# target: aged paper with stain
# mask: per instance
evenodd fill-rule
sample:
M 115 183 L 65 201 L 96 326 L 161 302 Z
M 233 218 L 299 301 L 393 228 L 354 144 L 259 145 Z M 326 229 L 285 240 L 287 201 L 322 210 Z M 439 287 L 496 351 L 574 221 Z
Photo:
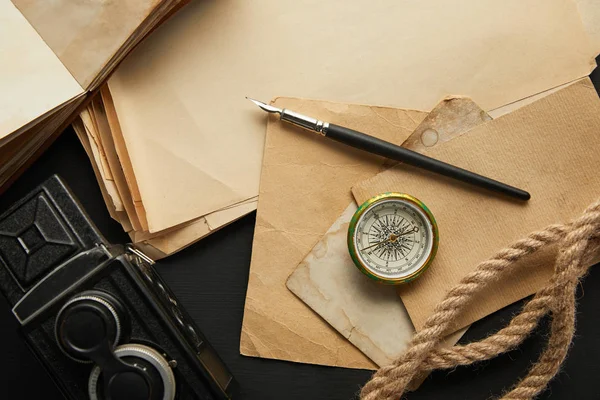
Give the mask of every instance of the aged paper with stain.
M 453 286 L 479 263 L 514 241 L 551 223 L 565 223 L 576 217 L 600 195 L 600 178 L 596 172 L 600 145 L 600 100 L 588 77 L 570 86 L 504 116 L 486 123 L 441 146 L 426 150 L 427 155 L 499 180 L 530 191 L 532 198 L 527 202 L 519 202 L 461 183 L 401 164 L 355 186 L 352 193 L 359 203 L 377 194 L 387 191 L 400 191 L 410 193 L 426 203 L 436 217 L 440 231 L 440 247 L 431 268 L 417 280 L 398 289 L 404 304 L 416 328 L 420 329 L 435 306 Z M 458 329 L 532 293 L 544 285 L 551 274 L 556 246 L 523 261 L 513 273 L 487 288 L 453 324 L 452 329 Z
M 304 259 L 287 281 L 287 287 L 375 363 L 380 367 L 388 365 L 405 350 L 415 331 L 414 327 L 393 286 L 382 285 L 367 278 L 355 267 L 347 249 L 347 233 L 350 219 L 358 207 L 353 201 L 334 223 L 320 241 Z M 453 346 L 464 333 L 466 328 L 448 336 L 442 345 Z
M 93 81 L 111 59 L 134 33 L 155 8 L 163 1 L 159 0 L 129 0 L 107 1 L 67 0 L 11 0 L 28 20 L 84 89 Z
M 35 30 L 9 0 L 0 0 L 0 146 L 5 143 L 33 125 L 37 121 L 58 107 L 83 94 L 82 88 Z
M 383 285 L 368 279 L 356 268 L 349 254 L 347 243 L 348 227 L 352 216 L 359 206 L 353 201 L 298 266 L 287 281 L 287 287 L 339 332 L 379 366 L 388 365 L 405 350 L 414 333 L 415 329 L 401 301 L 397 296 L 395 287 Z M 491 119 L 491 117 L 469 98 L 453 96 L 445 99 L 431 111 L 402 145 L 413 150 L 418 151 L 440 145 Z M 445 340 L 444 345 L 451 346 L 462 336 L 466 328 L 451 335 Z
M 291 273 L 339 216 L 352 200 L 349 189 L 354 183 L 376 174 L 383 166 L 384 159 L 330 140 L 272 118 L 268 123 L 257 216 L 240 348 L 241 354 L 326 365 L 373 369 L 376 365 L 286 288 L 286 281 Z M 322 118 L 328 121 L 362 131 L 397 144 L 403 143 L 427 114 L 419 111 L 290 98 L 277 98 L 274 105 Z
M 449 96 L 443 100 L 432 110 L 404 143 L 403 146 L 417 152 L 422 152 L 429 148 L 440 145 L 457 137 L 472 128 L 492 119 L 481 107 L 468 97 L 460 96 Z
M 600 1 L 596 0 L 575 0 L 577 4 L 585 28 L 590 38 L 593 50 L 595 51 L 596 55 L 600 54 Z

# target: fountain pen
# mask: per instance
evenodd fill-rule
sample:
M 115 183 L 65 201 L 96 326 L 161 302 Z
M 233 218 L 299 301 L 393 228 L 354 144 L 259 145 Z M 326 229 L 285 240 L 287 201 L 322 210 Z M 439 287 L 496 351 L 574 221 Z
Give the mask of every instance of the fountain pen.
M 523 190 L 435 159 L 388 142 L 354 130 L 323 121 L 286 109 L 281 109 L 265 103 L 246 97 L 251 101 L 266 112 L 279 114 L 281 120 L 318 133 L 323 136 L 347 145 L 394 160 L 398 161 L 483 188 L 510 196 L 517 199 L 526 201 L 530 199 L 530 194 Z

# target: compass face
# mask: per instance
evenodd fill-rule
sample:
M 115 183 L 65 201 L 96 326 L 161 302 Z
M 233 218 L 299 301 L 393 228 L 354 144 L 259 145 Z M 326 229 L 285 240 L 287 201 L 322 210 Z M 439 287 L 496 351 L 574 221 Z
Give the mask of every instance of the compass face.
M 349 246 L 351 255 L 356 265 L 368 276 L 381 282 L 394 284 L 406 282 L 415 278 L 427 267 L 433 258 L 437 249 L 438 235 L 435 220 L 425 205 L 414 197 L 404 194 L 390 193 L 373 198 L 360 207 L 351 222 L 349 233 Z

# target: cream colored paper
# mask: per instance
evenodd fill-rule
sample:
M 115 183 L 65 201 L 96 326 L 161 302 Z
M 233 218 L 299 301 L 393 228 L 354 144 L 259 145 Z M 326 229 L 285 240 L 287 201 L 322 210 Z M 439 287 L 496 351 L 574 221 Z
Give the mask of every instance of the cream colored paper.
M 273 116 L 268 122 L 257 217 L 240 345 L 241 354 L 317 364 L 371 369 L 377 366 L 287 289 L 286 280 L 296 267 L 321 238 L 352 200 L 349 189 L 355 183 L 380 171 L 383 166 L 384 159 L 352 148 L 282 122 Z M 317 116 L 334 123 L 356 129 L 397 144 L 403 143 L 427 114 L 419 111 L 289 98 L 277 98 L 275 105 Z
M 340 333 L 380 367 L 388 365 L 405 350 L 414 333 L 414 327 L 393 286 L 385 286 L 368 279 L 355 267 L 347 249 L 347 232 L 350 219 L 358 207 L 352 202 L 288 279 L 286 285 L 295 294 L 320 315 Z M 451 335 L 442 344 L 451 347 L 466 332 L 466 328 Z
M 484 124 L 441 146 L 430 149 L 425 153 L 439 159 L 528 190 L 533 197 L 527 202 L 519 202 L 403 165 L 382 173 L 353 187 L 353 195 L 359 203 L 380 192 L 399 191 L 410 193 L 426 203 L 436 217 L 440 231 L 440 245 L 436 258 L 428 271 L 416 281 L 400 288 L 399 292 L 413 322 L 417 329 L 421 328 L 434 307 L 455 284 L 479 263 L 510 243 L 552 223 L 565 223 L 576 217 L 592 202 L 600 196 L 600 178 L 595 172 L 600 151 L 598 136 L 600 129 L 600 101 L 590 80 L 586 78 L 568 87 L 509 114 Z M 555 246 L 540 255 L 524 261 L 514 273 L 487 288 L 453 324 L 452 329 L 458 329 L 534 292 L 546 282 L 552 272 Z
M 256 209 L 257 204 L 257 199 L 250 199 L 239 204 L 222 210 L 216 211 L 173 231 L 173 232 L 162 235 L 155 236 L 140 243 L 140 247 L 154 255 L 155 259 L 162 258 L 181 250 L 193 244 L 212 233 L 235 221 Z
M 135 210 L 136 218 L 139 222 L 142 228 L 146 231 L 148 230 L 148 224 L 146 214 L 140 195 L 136 179 L 134 175 L 129 154 L 125 145 L 120 126 L 114 107 L 111 94 L 106 83 L 100 90 L 101 99 L 100 103 L 103 105 L 109 128 L 121 169 L 121 172 L 124 176 L 127 186 L 130 198 L 133 204 Z
M 115 211 L 124 211 L 125 209 L 110 169 L 108 165 L 108 161 L 98 134 L 96 125 L 92 120 L 89 107 L 81 111 L 80 116 L 77 121 L 72 124 L 78 135 L 86 151 L 89 149 L 89 155 L 92 163 L 95 167 L 102 181 L 100 185 L 106 192 Z M 84 140 L 81 134 L 85 134 L 86 140 Z
M 8 139 L 25 130 L 51 111 L 83 93 L 82 88 L 34 29 L 9 0 L 0 0 L 0 144 L 5 143 Z
M 112 198 L 108 191 L 107 180 L 104 179 L 100 171 L 101 167 L 99 162 L 94 155 L 92 150 L 91 143 L 92 141 L 84 124 L 80 117 L 78 117 L 71 123 L 73 128 L 80 140 L 89 158 L 102 195 L 110 215 L 113 219 L 121 223 L 125 231 L 131 231 L 132 227 L 128 219 L 125 211 L 117 211 Z
M 251 198 L 205 215 L 195 220 L 155 233 L 144 231 L 138 220 L 138 211 L 143 211 L 143 205 L 135 200 L 135 176 L 128 175 L 128 154 L 118 131 L 119 126 L 112 112 L 110 94 L 102 87 L 101 92 L 102 96 L 98 96 L 80 113 L 79 117 L 73 124 L 89 157 L 95 172 L 100 178 L 99 182 L 109 212 L 114 219 L 121 223 L 125 231 L 129 233 L 133 243 L 155 259 L 159 259 L 176 252 L 194 243 L 200 239 L 256 209 L 257 197 Z M 121 204 L 123 211 L 119 211 L 117 204 Z
M 160 4 L 161 0 L 86 1 L 79 0 L 11 0 L 22 13 L 81 85 L 85 89 L 102 70 L 111 58 L 129 38 L 148 16 L 155 7 Z
M 449 3 L 443 0 L 409 1 L 323 1 L 265 0 L 254 2 L 239 0 L 193 2 L 132 52 L 109 82 L 117 111 L 147 214 L 150 231 L 165 229 L 257 194 L 264 132 L 263 120 L 256 108 L 243 97 L 250 96 L 265 100 L 280 94 L 430 110 L 444 96 L 455 93 L 469 95 L 485 109 L 495 108 L 587 75 L 596 64 L 575 4 L 570 0 L 475 0 Z
M 589 34 L 592 45 L 596 55 L 600 54 L 600 2 L 597 0 L 575 0 L 578 6 L 579 11 L 586 30 Z

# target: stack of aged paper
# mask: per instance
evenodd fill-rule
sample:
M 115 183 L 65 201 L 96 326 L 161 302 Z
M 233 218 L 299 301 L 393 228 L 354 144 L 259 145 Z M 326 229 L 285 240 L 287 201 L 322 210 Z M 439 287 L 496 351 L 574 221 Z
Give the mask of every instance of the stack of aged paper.
M 375 90 L 358 90 L 358 96 L 371 104 L 392 104 L 427 110 L 447 94 L 467 94 L 494 118 L 510 112 L 556 88 L 588 74 L 594 67 L 593 57 L 597 54 L 582 23 L 576 4 L 571 1 L 520 2 L 466 1 L 450 6 L 433 1 L 419 2 L 395 2 L 386 8 L 390 26 L 383 41 L 380 31 L 370 39 L 385 57 L 385 66 L 371 67 L 373 74 L 360 74 Z M 272 119 L 268 125 L 261 179 L 257 220 L 240 347 L 242 354 L 295 361 L 347 367 L 374 368 L 374 363 L 309 308 L 286 288 L 286 280 L 328 230 L 352 200 L 349 188 L 375 172 L 382 160 L 302 132 Z M 402 144 L 425 116 L 410 115 L 413 120 L 397 120 L 408 111 L 394 108 L 382 113 L 378 107 L 357 108 L 346 104 L 313 103 L 297 99 L 277 98 L 274 104 L 337 123 L 377 136 L 387 131 L 406 135 L 384 138 L 398 144 Z M 470 149 L 454 149 L 460 154 L 471 155 Z M 395 64 L 399 67 L 385 75 L 386 68 Z M 394 6 L 401 8 L 406 14 L 394 13 Z M 370 61 L 356 59 L 358 67 Z M 387 129 L 373 121 L 389 123 Z M 380 17 L 379 22 L 385 26 L 386 17 Z M 357 21 L 354 27 L 365 30 Z M 307 87 L 295 93 L 307 93 Z M 371 25 L 376 32 L 379 25 Z M 547 62 L 555 65 L 548 69 Z
M 347 241 L 349 222 L 359 206 L 353 201 L 344 211 L 288 278 L 286 287 L 297 296 L 378 366 L 388 365 L 405 350 L 414 333 L 415 329 L 406 309 L 398 297 L 394 286 L 383 285 L 368 279 L 356 268 L 349 254 Z M 444 143 L 491 119 L 489 115 L 468 98 L 454 96 L 444 100 L 430 112 L 404 142 L 402 146 L 419 152 Z M 465 329 L 451 334 L 445 341 L 444 345 L 452 345 L 464 333 Z
M 94 97 L 72 124 L 90 159 L 104 198 L 111 216 L 122 224 L 125 231 L 129 233 L 132 241 L 154 259 L 159 259 L 183 247 L 255 209 L 255 198 L 240 202 L 230 207 L 225 207 L 203 215 L 193 220 L 161 230 L 149 232 L 149 222 L 147 213 L 140 197 L 140 192 L 125 139 L 120 131 L 112 103 L 112 99 L 107 87 L 103 85 L 98 96 Z M 157 159 L 164 169 L 170 167 Z
M 588 75 L 595 66 L 593 48 L 573 0 L 494 1 L 484 0 L 458 2 L 451 7 L 443 0 L 399 2 L 390 0 L 376 2 L 358 1 L 299 2 L 291 0 L 262 0 L 259 4 L 240 0 L 196 1 L 161 27 L 126 58 L 108 82 L 117 128 L 127 151 L 130 170 L 129 182 L 135 182 L 138 209 L 142 209 L 148 226 L 140 225 L 144 232 L 154 234 L 180 227 L 223 209 L 229 209 L 233 220 L 249 210 L 258 195 L 264 142 L 264 118 L 244 96 L 268 99 L 279 94 L 338 101 L 429 110 L 444 96 L 456 93 L 469 95 L 485 109 L 506 112 L 505 107 Z M 199 239 L 203 235 L 181 235 L 160 251 L 167 255 Z M 316 15 L 333 16 L 326 24 L 308 24 Z M 145 235 L 131 235 L 145 244 Z
M 0 94 L 0 184 L 0 188 L 16 174 L 43 146 L 54 135 L 69 122 L 69 118 L 84 101 L 87 93 L 94 91 L 131 49 L 152 29 L 186 0 L 130 0 L 115 2 L 75 2 L 67 0 L 50 1 L 34 0 L 0 0 Z
M 414 327 L 418 329 L 447 291 L 480 262 L 515 240 L 550 223 L 564 223 L 575 217 L 598 196 L 600 181 L 593 173 L 599 149 L 595 135 L 600 129 L 600 100 L 590 80 L 585 78 L 533 103 L 494 120 L 472 113 L 455 116 L 473 119 L 474 128 L 460 135 L 440 122 L 440 114 L 435 114 L 420 122 L 408 140 L 388 137 L 397 125 L 408 129 L 412 124 L 397 119 L 399 115 L 407 115 L 407 110 L 338 104 L 334 107 L 326 102 L 279 98 L 275 103 L 279 107 L 302 108 L 361 131 L 369 124 L 371 134 L 396 142 L 415 143 L 416 136 L 421 138 L 421 150 L 437 158 L 529 190 L 533 197 L 526 205 L 401 164 L 362 183 L 360 176 L 350 185 L 346 180 L 358 170 L 365 173 L 383 162 L 378 157 L 360 159 L 337 143 L 323 143 L 321 138 L 303 134 L 298 128 L 270 119 L 267 130 L 267 147 L 262 182 L 266 195 L 260 197 L 251 271 L 242 331 L 241 351 L 245 354 L 330 365 L 370 369 L 387 363 L 402 351 Z M 408 192 L 424 201 L 436 216 L 440 229 L 440 249 L 432 267 L 423 277 L 400 290 L 401 299 L 393 300 L 389 287 L 376 285 L 358 272 L 348 257 L 344 229 L 356 205 L 373 196 L 388 191 Z M 545 283 L 552 271 L 555 248 L 524 261 L 504 280 L 489 288 L 452 327 L 458 329 L 536 291 Z M 421 127 L 433 126 L 447 139 L 431 147 L 424 145 Z M 269 195 L 276 176 L 295 181 L 295 187 L 280 190 L 279 196 Z M 351 185 L 356 203 L 344 210 Z M 302 208 L 292 201 L 302 192 Z M 307 152 L 293 154 L 293 143 Z M 300 299 L 312 308 L 323 320 L 305 306 Z M 331 109 L 340 110 L 340 114 L 331 114 Z

